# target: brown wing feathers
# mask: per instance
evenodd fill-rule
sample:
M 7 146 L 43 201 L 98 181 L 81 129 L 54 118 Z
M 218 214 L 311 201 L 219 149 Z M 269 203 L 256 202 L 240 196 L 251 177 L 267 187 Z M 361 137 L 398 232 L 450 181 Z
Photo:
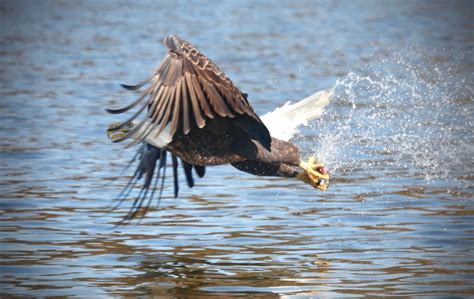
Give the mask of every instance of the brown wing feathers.
M 198 51 L 195 47 L 175 36 L 170 35 L 165 38 L 163 42 L 169 48 L 169 52 L 158 69 L 153 76 L 133 86 L 123 85 L 126 89 L 135 90 L 150 82 L 150 85 L 136 101 L 121 109 L 107 109 L 112 113 L 121 113 L 129 110 L 145 100 L 144 104 L 134 115 L 120 126 L 123 126 L 140 115 L 147 106 L 148 108 L 147 118 L 138 126 L 143 126 L 146 120 L 152 120 L 135 143 L 142 141 L 153 129 L 157 129 L 156 134 L 160 133 L 169 124 L 171 136 L 181 127 L 184 134 L 188 134 L 194 125 L 193 120 L 198 128 L 204 128 L 207 119 L 211 119 L 216 116 L 233 118 L 237 115 L 246 115 L 245 119 L 250 119 L 261 131 L 258 136 L 264 135 L 264 139 L 270 139 L 268 131 L 253 110 L 245 97 L 213 62 Z M 135 130 L 116 141 L 125 140 L 136 132 Z

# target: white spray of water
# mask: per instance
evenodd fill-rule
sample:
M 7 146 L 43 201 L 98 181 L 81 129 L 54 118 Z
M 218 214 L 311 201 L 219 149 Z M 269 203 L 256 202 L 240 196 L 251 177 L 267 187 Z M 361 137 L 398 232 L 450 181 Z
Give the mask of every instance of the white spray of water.
M 373 173 L 379 175 L 386 173 L 396 177 L 422 177 L 428 181 L 434 179 L 455 179 L 471 186 L 474 154 L 474 123 L 472 115 L 473 101 L 472 78 L 467 78 L 459 72 L 459 66 L 417 60 L 398 57 L 395 61 L 383 61 L 371 66 L 362 74 L 350 73 L 335 84 L 333 98 L 323 117 L 313 124 L 318 134 L 318 144 L 315 149 L 314 154 L 328 165 L 334 173 L 345 171 L 361 171 L 367 174 Z

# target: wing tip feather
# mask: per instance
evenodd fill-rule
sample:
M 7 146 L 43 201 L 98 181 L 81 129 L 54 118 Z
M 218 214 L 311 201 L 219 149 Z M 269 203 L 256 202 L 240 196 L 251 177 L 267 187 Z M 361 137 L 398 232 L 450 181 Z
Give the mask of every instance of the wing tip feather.
M 163 39 L 163 43 L 168 49 L 177 53 L 181 53 L 181 51 L 182 39 L 175 35 L 168 35 Z

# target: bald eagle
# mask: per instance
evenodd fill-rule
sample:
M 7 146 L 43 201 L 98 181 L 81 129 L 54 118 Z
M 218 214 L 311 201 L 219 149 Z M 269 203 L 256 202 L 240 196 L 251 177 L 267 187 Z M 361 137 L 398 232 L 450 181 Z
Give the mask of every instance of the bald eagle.
M 121 85 L 127 90 L 137 90 L 146 86 L 140 97 L 126 107 L 118 109 L 106 109 L 110 113 L 121 114 L 139 105 L 138 110 L 124 122 L 112 124 L 107 130 L 108 138 L 115 142 L 131 139 L 130 145 L 142 144 L 131 163 L 138 160 L 138 166 L 132 177 L 118 197 L 118 205 L 128 196 L 137 183 L 143 178 L 144 182 L 141 191 L 135 199 L 125 220 L 133 219 L 139 212 L 143 215 L 147 211 L 156 190 L 160 190 L 160 199 L 164 183 L 167 155 L 171 156 L 174 186 L 174 196 L 178 197 L 178 163 L 180 159 L 189 188 L 194 186 L 193 171 L 200 177 L 204 176 L 206 166 L 228 164 L 240 170 L 254 175 L 296 178 L 320 190 L 326 190 L 329 174 L 324 165 L 312 157 L 306 162 L 301 159 L 299 148 L 286 140 L 292 136 L 286 132 L 286 136 L 278 138 L 283 132 L 269 130 L 262 119 L 268 118 L 267 123 L 284 122 L 290 115 L 294 118 L 301 114 L 301 123 L 320 115 L 324 106 L 329 102 L 330 91 L 325 91 L 292 105 L 288 104 L 261 118 L 254 111 L 247 98 L 217 66 L 194 46 L 173 34 L 164 38 L 163 43 L 169 50 L 161 65 L 150 77 L 135 85 Z M 141 114 L 146 114 L 141 121 L 137 120 Z M 161 188 L 157 187 L 161 175 Z M 286 131 L 293 129 L 286 127 Z

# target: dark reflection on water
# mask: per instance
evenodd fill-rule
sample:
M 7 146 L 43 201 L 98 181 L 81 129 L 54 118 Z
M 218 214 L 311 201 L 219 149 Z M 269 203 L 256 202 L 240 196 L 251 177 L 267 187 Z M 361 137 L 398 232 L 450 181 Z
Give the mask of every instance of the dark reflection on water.
M 245 295 L 254 297 L 364 295 L 468 295 L 474 293 L 473 182 L 473 73 L 472 2 L 409 2 L 252 2 L 205 5 L 192 2 L 68 2 L 52 1 L 32 2 L 4 1 L 0 3 L 0 110 L 2 119 L 0 130 L 0 239 L 0 294 L 106 296 L 120 295 L 207 296 Z M 321 89 L 336 87 L 336 95 L 322 120 L 304 129 L 295 140 L 306 154 L 317 153 L 333 171 L 334 179 L 331 188 L 323 194 L 292 180 L 252 177 L 225 166 L 211 168 L 192 190 L 182 189 L 180 198 L 174 199 L 168 188 L 161 203 L 141 221 L 122 227 L 113 227 L 128 207 L 109 213 L 110 200 L 126 182 L 119 174 L 134 152 L 106 142 L 104 128 L 116 118 L 104 113 L 104 106 L 120 106 L 134 97 L 118 88 L 117 82 L 136 82 L 147 75 L 165 54 L 159 40 L 168 33 L 176 33 L 198 45 L 203 52 L 214 59 L 244 92 L 248 92 L 256 110 L 261 114 L 290 99 L 295 100 Z

